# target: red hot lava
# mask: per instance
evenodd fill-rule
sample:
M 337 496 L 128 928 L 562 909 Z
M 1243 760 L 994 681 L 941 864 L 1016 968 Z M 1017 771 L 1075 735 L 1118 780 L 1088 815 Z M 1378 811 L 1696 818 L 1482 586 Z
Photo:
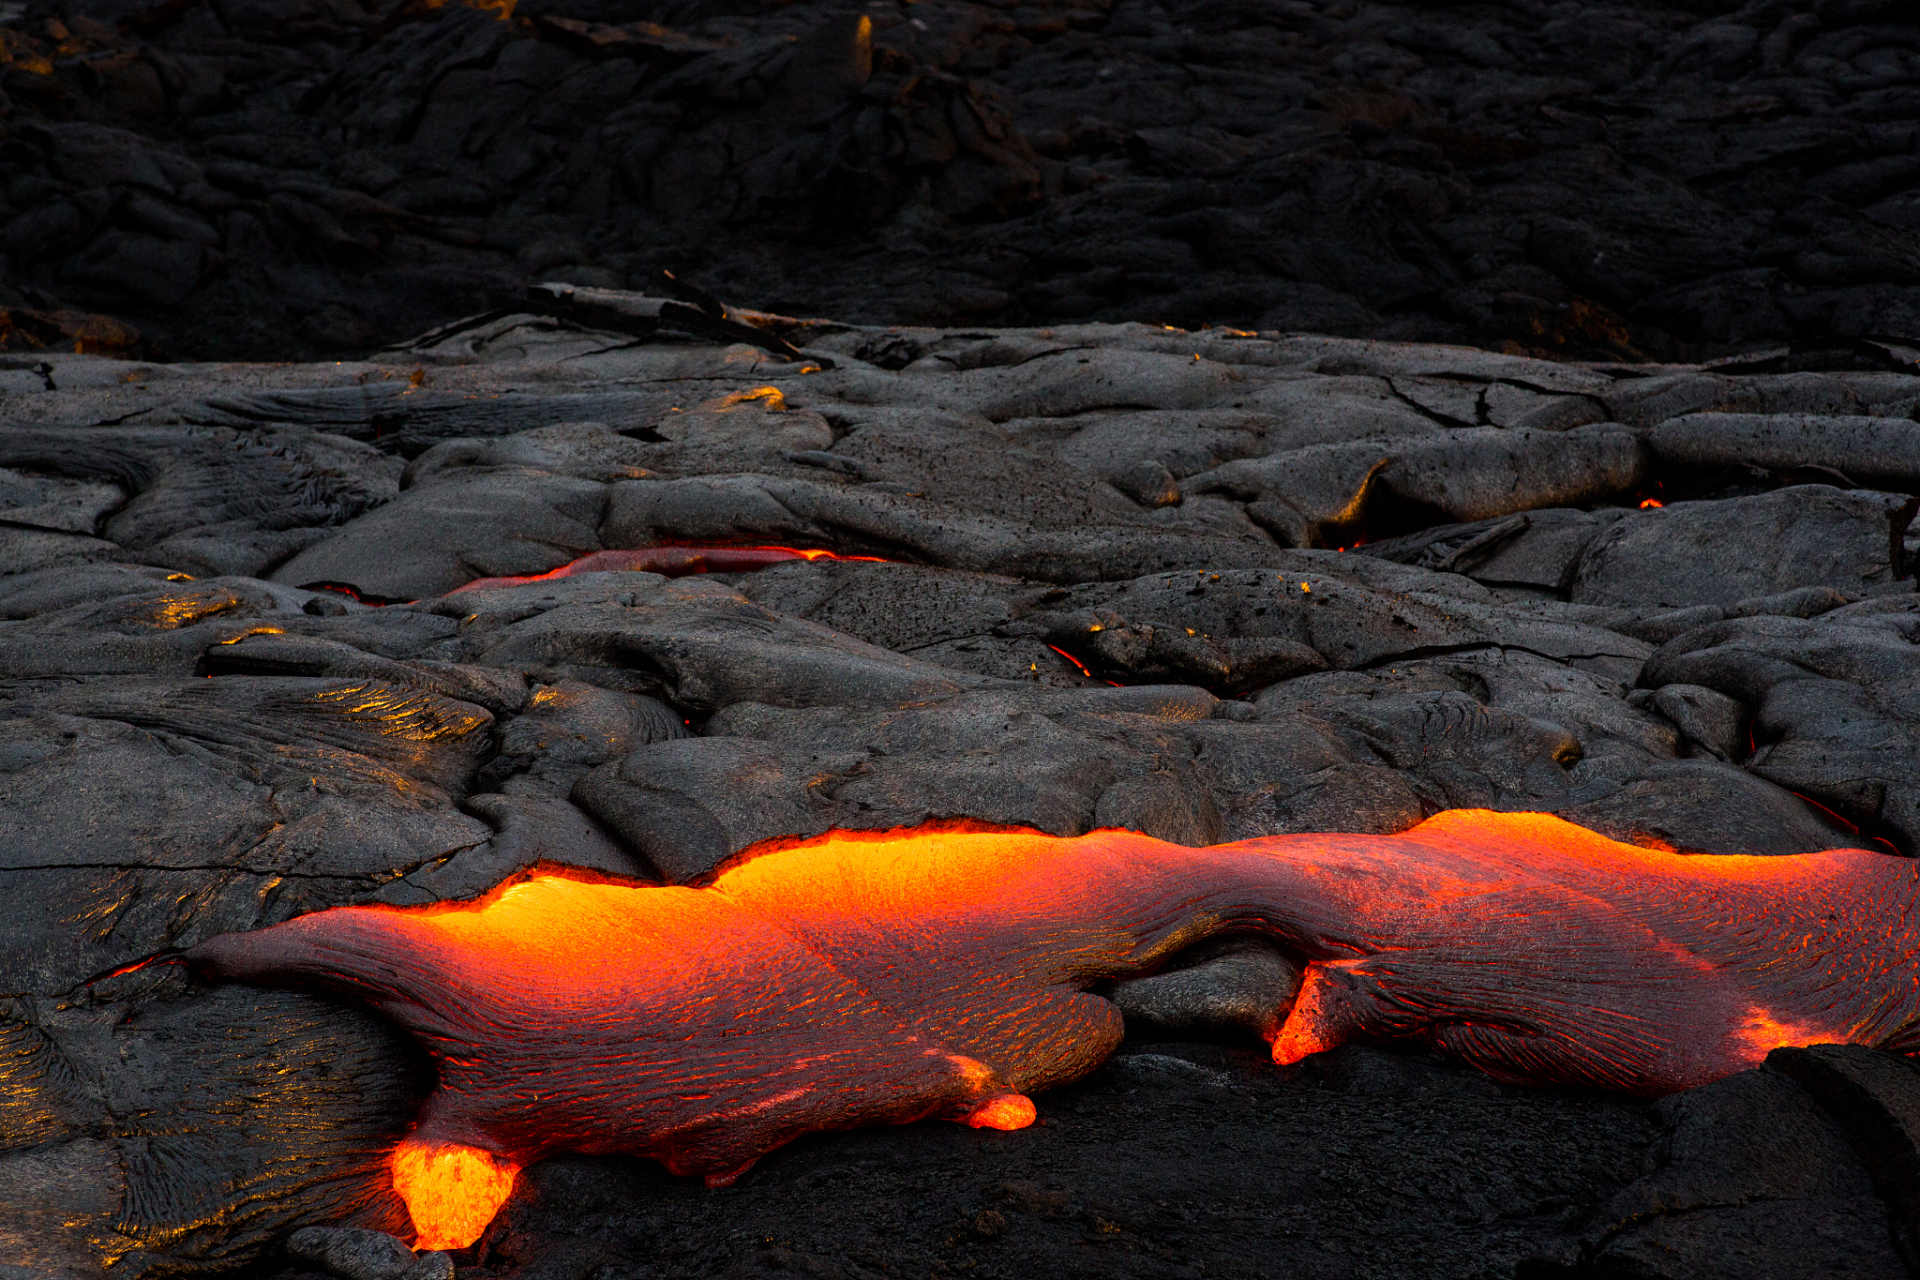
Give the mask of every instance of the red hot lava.
M 766 1152 L 808 1132 L 938 1117 L 1014 1129 L 1034 1118 L 1027 1094 L 1090 1072 L 1121 1040 L 1121 1015 L 1087 986 L 1151 971 L 1196 940 L 1225 930 L 1268 935 L 1309 961 L 1305 985 L 1272 1045 L 1280 1063 L 1350 1040 L 1430 1045 L 1504 1079 L 1663 1095 L 1756 1065 L 1772 1047 L 1834 1041 L 1920 1049 L 1920 863 L 1852 849 L 1792 857 L 1688 857 L 1616 843 L 1548 816 L 1452 811 L 1399 836 L 1294 835 L 1189 849 L 1120 830 L 1069 838 L 967 827 L 833 834 L 744 856 L 701 888 L 632 886 L 569 872 L 509 882 L 477 902 L 408 909 L 351 906 L 200 944 L 188 956 L 207 975 L 318 987 L 361 997 L 420 1039 L 440 1062 L 439 1084 L 392 1166 L 424 1247 L 462 1246 L 477 1238 L 526 1163 L 556 1151 L 634 1153 L 721 1184 Z
M 847 555 L 819 549 L 801 549 L 771 546 L 658 546 L 645 548 L 595 552 L 541 575 L 480 578 L 455 589 L 451 594 L 479 589 L 517 586 L 598 571 L 644 571 L 675 577 L 706 573 L 745 572 L 796 559 L 883 562 L 883 557 Z

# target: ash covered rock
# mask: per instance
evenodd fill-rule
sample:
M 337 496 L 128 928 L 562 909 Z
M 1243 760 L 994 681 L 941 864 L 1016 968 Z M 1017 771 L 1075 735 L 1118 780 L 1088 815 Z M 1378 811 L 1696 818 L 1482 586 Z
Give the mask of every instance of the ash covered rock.
M 954 819 L 1073 833 L 1120 826 L 1189 846 L 1297 830 L 1398 832 L 1447 807 L 1553 812 L 1618 839 L 1700 855 L 1915 848 L 1914 481 L 1903 459 L 1920 373 L 1563 363 L 1456 347 L 1088 322 L 1004 331 L 866 327 L 725 309 L 706 318 L 763 333 L 595 330 L 536 311 L 496 312 L 356 364 L 168 366 L 63 354 L 14 388 L 0 440 L 0 873 L 19 905 L 0 932 L 0 1031 L 24 1048 L 1 1065 L 0 1199 L 31 1206 L 0 1237 L 0 1264 L 92 1275 L 273 1268 L 296 1227 L 406 1230 L 382 1163 L 425 1089 L 420 1066 L 379 1022 L 322 999 L 189 987 L 170 949 L 337 903 L 465 901 L 541 863 L 645 881 L 696 882 L 759 840 Z M 1612 1274 L 1710 1255 L 1761 1268 L 1749 1205 L 1775 1196 L 1808 1269 L 1897 1275 L 1905 1157 L 1853 1139 L 1869 1066 L 1751 1074 L 1662 1106 L 1517 1093 L 1414 1059 L 1354 1049 L 1291 1080 L 1253 1075 L 1233 1050 L 1157 1042 L 1154 1062 L 1097 1077 L 1058 1104 L 1062 1128 L 1119 1118 L 1234 1196 L 1252 1193 L 1210 1143 L 1245 1143 L 1247 1167 L 1305 1169 L 1289 1222 L 1320 1273 L 1389 1274 L 1401 1256 L 1355 1231 L 1349 1205 L 1389 1182 L 1397 1222 L 1448 1223 L 1438 1275 L 1480 1275 L 1492 1256 L 1557 1274 Z M 1141 1274 L 1254 1228 L 1199 1232 L 1185 1193 L 1054 1192 L 1006 1139 L 914 1131 L 838 1138 L 792 1152 L 673 1223 L 614 1187 L 673 1197 L 627 1164 L 568 1159 L 532 1172 L 486 1247 L 492 1273 L 734 1257 L 724 1232 L 805 1199 L 820 1235 L 768 1233 L 849 1273 L 883 1255 L 914 1270 L 992 1247 L 1034 1269 L 1091 1239 L 1114 1274 Z M 490 53 L 453 75 L 486 82 L 503 59 L 588 57 L 600 76 L 692 68 L 722 52 L 619 22 L 539 16 L 537 36 L 453 5 L 368 38 L 419 40 L 458 27 Z M 1242 1037 L 1267 1031 L 1300 956 L 1209 955 L 1115 995 L 1143 1034 Z M 842 1159 L 896 1159 L 958 1179 L 925 1244 L 861 1245 L 920 1211 L 818 1206 Z M 585 554 L 679 543 L 787 547 L 839 555 L 705 577 L 597 569 L 539 579 Z M 980 1156 L 1026 1190 L 991 1194 L 942 1162 Z M 1078 30 L 1022 10 L 1009 20 L 1037 50 Z M 1246 1124 L 1217 1127 L 1186 1098 L 1194 1088 L 1230 1101 Z M 569 1186 L 596 1206 L 590 1233 L 555 1224 Z M 1130 164 L 1175 165 L 1175 139 L 1126 144 Z M 1462 1134 L 1482 1143 L 1499 1176 L 1460 1171 Z M 380 87 L 364 77 L 325 91 L 361 104 Z

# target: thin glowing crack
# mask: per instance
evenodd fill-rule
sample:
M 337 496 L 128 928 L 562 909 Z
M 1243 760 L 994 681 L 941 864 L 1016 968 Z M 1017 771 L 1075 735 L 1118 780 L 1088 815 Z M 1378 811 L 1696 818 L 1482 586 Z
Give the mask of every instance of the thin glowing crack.
M 676 577 L 708 573 L 749 572 L 792 560 L 822 560 L 884 562 L 884 557 L 842 554 L 815 548 L 804 549 L 779 546 L 666 546 L 595 552 L 540 575 L 480 578 L 455 589 L 451 594 L 483 589 L 517 586 L 569 577 L 588 572 L 641 571 Z

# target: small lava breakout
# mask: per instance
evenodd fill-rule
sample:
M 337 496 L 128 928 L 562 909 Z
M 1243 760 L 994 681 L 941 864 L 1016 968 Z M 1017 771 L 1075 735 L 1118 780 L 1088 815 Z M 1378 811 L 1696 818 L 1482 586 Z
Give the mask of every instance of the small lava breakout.
M 969 825 L 829 835 L 747 851 L 702 887 L 655 887 L 547 871 L 507 882 L 477 901 L 416 908 L 346 907 L 199 944 L 187 956 L 208 977 L 323 989 L 363 999 L 417 1037 L 439 1061 L 440 1083 L 391 1165 L 423 1247 L 460 1247 L 478 1238 L 527 1163 L 558 1152 L 634 1154 L 723 1186 L 765 1153 L 808 1132 L 940 1118 L 1011 1130 L 1034 1120 L 1030 1093 L 1086 1075 L 1122 1040 L 1122 1015 L 1089 987 L 1154 971 L 1191 944 L 1221 933 L 1263 934 L 1307 962 L 1304 983 L 1272 1046 L 1282 1064 L 1348 1041 L 1425 1044 L 1503 1080 L 1662 1095 L 1754 1067 L 1775 1047 L 1844 1041 L 1909 1052 L 1920 1045 L 1920 865 L 1856 849 L 1785 857 L 1688 857 L 1619 844 L 1549 816 L 1466 810 L 1444 813 L 1399 836 L 1293 834 L 1194 849 L 1112 829 L 1070 839 Z

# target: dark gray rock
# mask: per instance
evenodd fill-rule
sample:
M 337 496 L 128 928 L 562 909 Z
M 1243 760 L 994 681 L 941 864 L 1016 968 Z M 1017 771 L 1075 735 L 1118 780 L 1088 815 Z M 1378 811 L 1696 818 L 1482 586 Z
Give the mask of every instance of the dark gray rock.
M 437 477 L 435 483 L 410 490 L 379 511 L 293 557 L 274 571 L 272 580 L 298 586 L 320 583 L 343 584 L 367 596 L 401 600 L 435 597 L 479 577 L 540 574 L 602 548 L 595 531 L 601 516 L 605 486 L 591 481 L 528 470 L 506 469 L 481 471 L 455 470 Z
M 620 433 L 608 424 L 588 422 L 544 427 L 489 439 L 455 439 L 442 441 L 407 463 L 401 482 L 408 489 L 430 486 L 446 472 L 466 468 L 521 468 L 600 482 L 637 478 L 647 473 L 647 444 Z
M 1828 586 L 1809 586 L 1766 596 L 1753 597 L 1726 605 L 1701 605 L 1644 616 L 1622 618 L 1609 624 L 1614 629 L 1654 644 L 1665 643 L 1692 629 L 1728 618 L 1760 616 L 1813 617 L 1848 604 L 1850 597 Z
M 140 589 L 37 612 L 32 617 L 0 625 L 0 652 L 5 654 L 7 671 L 23 676 L 77 676 L 111 674 L 191 674 L 208 645 L 223 644 L 276 626 L 296 597 L 280 595 L 271 585 L 253 580 L 220 578 L 195 581 L 182 574 L 183 582 L 141 582 Z
M 513 796 L 490 792 L 471 796 L 462 807 L 494 829 L 491 838 L 428 860 L 379 885 L 371 900 L 399 907 L 477 899 L 517 875 L 543 867 L 575 867 L 642 883 L 658 881 L 658 874 L 626 844 L 564 798 Z
M 1696 853 L 1802 853 L 1863 843 L 1787 790 L 1752 774 L 1707 760 L 1676 760 L 1684 738 L 1670 721 L 1622 703 L 1617 684 L 1525 653 L 1493 650 L 1417 661 L 1374 673 L 1344 673 L 1296 680 L 1263 693 L 1259 701 L 1264 719 L 1311 718 L 1346 736 L 1347 749 L 1399 767 L 1396 784 L 1416 799 L 1415 812 L 1466 805 L 1551 812 L 1623 841 Z M 1545 767 L 1558 751 L 1561 768 Z
M 106 540 L 85 535 L 26 528 L 0 528 L 0 569 L 9 574 L 52 570 L 60 567 L 85 568 L 101 563 L 137 561 L 137 554 Z
M 7 1109 L 0 1127 L 0 1186 L 7 1204 L 11 1263 L 41 1274 L 66 1267 L 97 1276 L 100 1256 L 110 1252 L 136 1275 L 177 1267 L 229 1271 L 268 1260 L 286 1233 L 318 1220 L 389 1232 L 408 1231 L 406 1210 L 391 1190 L 387 1152 L 406 1131 L 433 1081 L 432 1066 L 413 1044 L 368 1012 L 309 995 L 237 988 L 187 993 L 179 967 L 165 965 L 94 984 L 95 998 L 59 1011 L 14 1003 L 0 1020 L 8 1050 L 1 1071 L 9 1096 L 33 1100 L 28 1107 Z
M 1123 578 L 1169 568 L 1233 568 L 1267 563 L 1273 544 L 1135 523 L 1065 529 L 1032 528 L 878 488 L 853 488 L 754 476 L 622 483 L 611 486 L 602 541 L 616 547 L 739 540 L 829 547 L 839 552 L 910 558 L 944 567 L 1054 581 L 1078 581 Z
M 1557 591 L 1568 590 L 1581 555 L 1605 526 L 1626 513 L 1616 508 L 1589 512 L 1568 508 L 1550 508 L 1463 524 L 1444 525 L 1354 548 L 1362 554 L 1450 573 L 1461 573 L 1487 583 L 1537 587 Z
M 511 873 L 544 862 L 585 868 L 634 879 L 647 879 L 652 872 L 623 845 L 579 808 L 562 798 L 485 793 L 469 797 L 464 808 L 486 820 L 496 830 L 484 853 L 490 863 L 508 867 L 481 882 L 480 889 L 490 889 Z M 459 895 L 443 894 L 441 885 L 427 885 L 428 900 Z M 453 861 L 481 859 L 482 851 L 478 848 L 457 855 Z
M 963 816 L 1068 835 L 1119 825 L 1179 843 L 1202 844 L 1285 832 L 1327 830 L 1398 831 L 1446 807 L 1566 809 L 1588 796 L 1568 775 L 1582 748 L 1567 729 L 1490 707 L 1461 692 L 1324 696 L 1304 691 L 1289 702 L 1263 697 L 1256 719 L 1202 718 L 1242 704 L 1133 706 L 1093 689 L 1026 693 L 985 691 L 894 710 L 794 709 L 739 702 L 709 720 L 706 738 L 648 746 L 583 778 L 573 797 L 675 879 L 693 879 L 753 842 L 844 827 L 870 830 Z
M 1694 759 L 1649 766 L 1604 795 L 1555 808 L 1557 815 L 1620 841 L 1696 855 L 1793 855 L 1835 848 L 1863 847 L 1886 853 L 1886 846 L 1864 839 L 1781 786 L 1753 774 Z
M 888 484 L 949 507 L 1041 529 L 1075 529 L 1083 526 L 1145 523 L 1140 507 L 1170 507 L 1178 498 L 1168 496 L 1171 477 L 1147 499 L 1130 492 L 1124 497 L 1088 471 L 1029 447 L 984 415 L 934 411 L 917 402 L 908 408 L 833 407 L 834 427 L 841 436 L 828 455 L 836 464 L 851 464 L 860 482 Z M 953 379 L 926 379 L 937 387 Z M 705 464 L 701 469 L 709 472 L 721 469 Z
M 782 613 L 803 618 L 876 645 L 949 668 L 1002 679 L 1032 679 L 1044 684 L 1083 685 L 1090 679 L 1070 660 L 1049 646 L 1039 629 L 1009 628 L 1016 602 L 1028 588 L 1015 579 L 910 564 L 819 561 L 782 564 L 732 581 L 750 600 Z
M 1187 492 L 1222 492 L 1254 502 L 1248 512 L 1287 546 L 1318 547 L 1347 542 L 1368 524 L 1406 506 L 1457 521 L 1477 521 L 1522 511 L 1609 500 L 1633 491 L 1645 464 L 1637 437 L 1617 424 L 1597 424 L 1564 432 L 1470 428 L 1394 442 L 1320 446 L 1232 462 L 1182 481 Z
M 62 532 L 91 534 L 97 531 L 102 517 L 125 502 L 129 495 L 119 484 L 101 480 L 73 479 L 57 476 L 38 475 L 0 467 L 0 517 L 12 524 Z
M 0 616 L 10 621 L 29 618 L 75 605 L 94 603 L 143 591 L 166 591 L 162 584 L 180 575 L 162 567 L 128 564 L 95 564 L 34 571 L 14 572 L 0 579 Z
M 240 391 L 211 397 L 179 410 L 185 420 L 243 428 L 265 423 L 294 423 L 372 445 L 403 458 L 418 458 L 441 443 L 506 436 L 564 424 L 605 423 L 620 429 L 652 422 L 680 399 L 678 391 L 640 389 L 551 395 L 502 394 L 477 397 L 412 385 L 411 378 L 388 378 L 349 385 Z
M 840 814 L 831 797 L 817 795 L 813 784 L 824 771 L 848 771 L 860 763 L 856 757 L 778 748 L 762 742 L 730 737 L 709 737 L 661 743 L 586 775 L 573 787 L 573 799 L 644 857 L 669 882 L 684 883 L 704 877 L 739 850 L 762 840 L 791 835 L 814 836 L 838 824 Z
M 1747 710 L 1736 700 L 1699 686 L 1672 684 L 1658 689 L 1651 700 L 1650 707 L 1674 723 L 1683 740 L 1719 760 L 1744 761 L 1751 745 L 1746 736 Z
M 1817 469 L 1834 471 L 1853 482 L 1903 489 L 1920 485 L 1920 424 L 1912 420 L 1861 416 L 1823 417 L 1777 413 L 1763 414 L 1689 414 L 1657 425 L 1646 439 L 1662 463 L 1695 468 L 1750 466 L 1782 471 Z
M 1143 1039 L 1272 1041 L 1298 990 L 1301 976 L 1298 966 L 1259 939 L 1220 937 L 1188 949 L 1160 973 L 1116 983 L 1108 996 L 1125 1016 L 1128 1037 Z
M 1786 1075 L 1808 1092 L 1847 1134 L 1888 1212 L 1894 1247 L 1910 1269 L 1920 1260 L 1920 1075 L 1910 1058 L 1853 1045 L 1824 1045 L 1805 1048 L 1780 1048 L 1768 1054 L 1767 1069 Z
M 358 1228 L 324 1227 L 305 1227 L 291 1234 L 285 1243 L 285 1253 L 290 1260 L 347 1280 L 401 1280 L 416 1264 L 415 1252 L 391 1234 Z
M 1756 774 L 1830 808 L 1872 835 L 1887 838 L 1906 852 L 1920 846 L 1920 791 L 1911 764 L 1916 722 L 1913 691 L 1920 674 L 1912 634 L 1920 614 L 1900 613 L 1846 617 L 1838 610 L 1816 619 L 1761 617 L 1722 622 L 1687 633 L 1662 648 L 1648 663 L 1641 683 L 1656 690 L 1670 684 L 1703 685 L 1740 702 L 1753 713 L 1754 752 L 1745 765 Z
M 1523 1274 L 1531 1276 L 1630 1275 L 1678 1279 L 1696 1275 L 1766 1278 L 1788 1272 L 1891 1280 L 1906 1273 L 1889 1232 L 1889 1215 L 1842 1126 L 1786 1074 L 1763 1070 L 1746 1072 L 1655 1104 L 1667 1131 L 1651 1151 L 1657 1167 L 1607 1200 L 1563 1259 L 1532 1261 Z
M 1644 608 L 1725 605 L 1804 587 L 1824 587 L 1855 594 L 1891 587 L 1887 513 L 1896 503 L 1882 495 L 1836 489 L 1826 485 L 1804 485 L 1726 501 L 1676 503 L 1660 509 L 1635 511 L 1613 522 L 1588 546 L 1575 571 L 1570 597 L 1577 602 Z
M 1232 569 L 1157 574 L 1131 580 L 1039 589 L 985 576 L 881 564 L 818 563 L 780 567 L 738 582 L 750 597 L 829 624 L 890 648 L 924 655 L 945 665 L 1019 678 L 1043 661 L 1057 666 L 1061 650 L 1099 674 L 1149 680 L 1173 678 L 1241 692 L 1326 667 L 1362 668 L 1416 653 L 1499 645 L 1616 670 L 1629 682 L 1650 647 L 1586 623 L 1466 597 L 1486 594 L 1461 579 L 1361 557 L 1275 550 L 1276 570 Z
M 1178 481 L 1162 463 L 1151 459 L 1144 459 L 1129 468 L 1114 481 L 1115 486 L 1142 506 L 1152 509 L 1178 504 L 1181 497 Z
M 519 712 L 530 698 L 527 682 L 518 672 L 491 667 L 432 661 L 401 662 L 365 652 L 347 643 L 317 635 L 293 635 L 277 629 L 251 632 L 233 640 L 213 643 L 200 655 L 199 670 L 208 675 L 260 675 L 325 676 L 364 679 L 476 704 L 496 714 Z
M 599 688 L 573 681 L 535 687 L 520 714 L 500 728 L 498 753 L 488 766 L 489 775 L 508 795 L 564 796 L 583 773 L 648 743 L 691 736 L 685 721 L 668 707 L 654 698 Z
M 150 563 L 203 575 L 260 576 L 338 526 L 394 498 L 400 469 L 395 460 L 357 442 L 296 427 L 262 426 L 243 432 L 219 428 L 100 427 L 72 430 L 16 429 L 0 435 L 0 466 L 92 484 L 95 496 L 86 502 L 98 521 L 69 531 L 101 535 Z M 124 503 L 111 499 L 108 488 L 130 496 Z M 65 528 L 75 524 L 79 508 L 70 508 Z
M 10 780 L 0 804 L 0 871 L 22 907 L 4 940 L 5 967 L 16 990 L 59 994 L 89 977 L 211 935 L 370 895 L 384 881 L 487 839 L 487 828 L 455 809 L 486 749 L 492 717 L 478 707 L 402 688 L 328 679 L 115 680 L 71 684 L 15 684 L 5 688 L 4 767 Z M 93 928 L 74 929 L 78 919 L 98 920 Z
M 648 746 L 587 776 L 574 790 L 575 800 L 628 840 L 673 880 L 696 878 L 749 844 L 781 836 L 818 834 L 830 828 L 881 829 L 961 816 L 1069 835 L 1101 826 L 1126 826 L 1163 839 L 1196 844 L 1276 832 L 1330 829 L 1401 830 L 1425 816 L 1418 798 L 1393 772 L 1372 763 L 1354 763 L 1325 726 L 1312 723 L 1266 725 L 1205 717 L 1234 705 L 1160 697 L 1151 689 L 984 692 L 892 710 L 788 709 L 737 703 L 708 722 L 708 737 Z
M 950 694 L 986 681 L 860 642 L 810 622 L 783 617 L 743 599 L 719 583 L 694 580 L 667 582 L 652 575 L 597 574 L 581 576 L 608 579 L 603 594 L 584 583 L 572 592 L 552 592 L 544 585 L 466 593 L 423 604 L 437 614 L 470 619 L 453 651 L 465 661 L 517 669 L 546 684 L 570 679 L 611 689 L 659 696 L 679 707 L 706 711 L 744 700 L 790 706 L 892 704 Z M 504 609 L 504 623 L 483 625 L 481 610 Z M 543 608 L 544 603 L 570 595 L 582 602 Z

